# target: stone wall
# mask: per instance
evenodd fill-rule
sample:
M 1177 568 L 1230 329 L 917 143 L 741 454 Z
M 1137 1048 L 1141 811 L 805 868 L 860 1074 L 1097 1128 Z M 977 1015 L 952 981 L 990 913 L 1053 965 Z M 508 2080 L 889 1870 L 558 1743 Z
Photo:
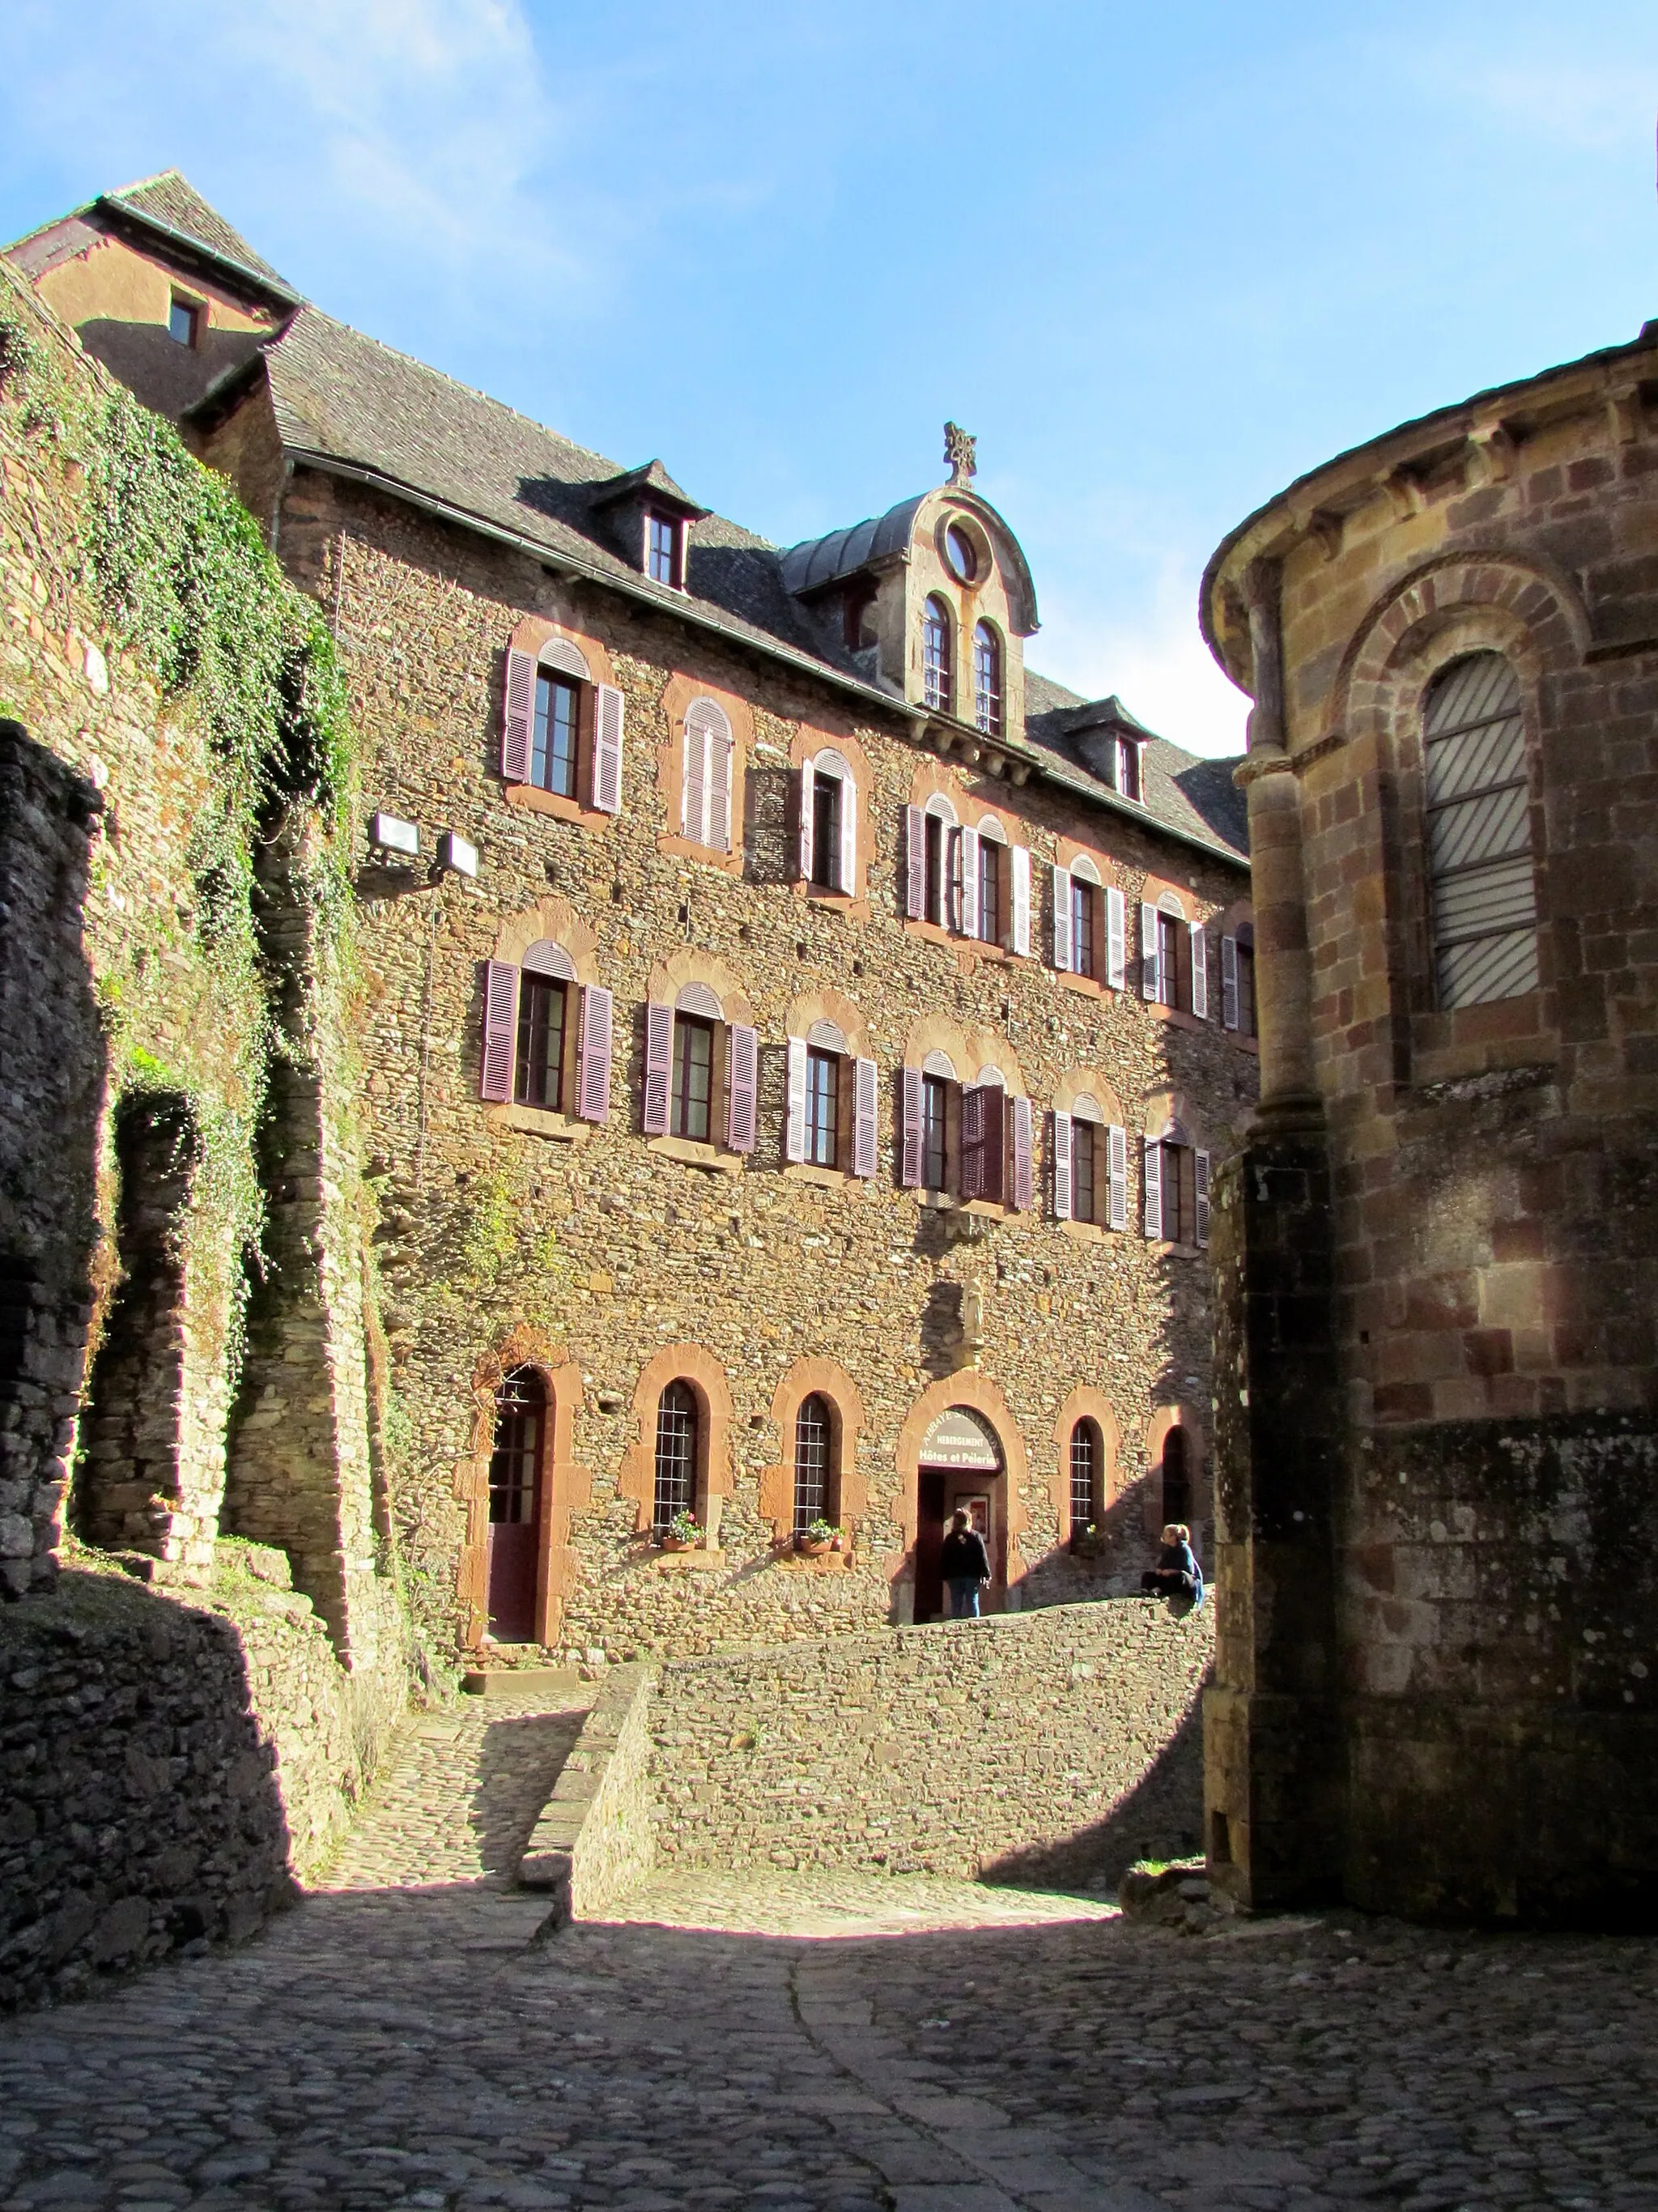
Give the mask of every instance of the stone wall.
M 654 1678 L 636 1665 L 611 1672 L 587 1717 L 531 1834 L 517 1874 L 520 1887 L 552 1892 L 555 1923 L 597 1917 L 650 1872 L 655 1863 L 655 1814 L 650 1773 L 653 1747 L 649 1720 Z
M 652 1707 L 657 1863 L 716 1866 L 858 1866 L 1066 1884 L 1113 1882 L 1135 1858 L 1189 1853 L 1200 1838 L 1202 1787 L 1198 1705 L 1214 1650 L 1212 1607 L 1177 1619 L 1161 1601 L 1133 1598 L 962 1624 L 890 1631 L 664 1666 Z
M 7 1778 L 0 1811 L 0 2006 L 79 1995 L 106 1975 L 209 1942 L 241 1939 L 287 1903 L 339 1838 L 374 1760 L 386 1716 L 373 1709 L 374 1686 L 346 1675 L 308 1601 L 289 1589 L 282 1554 L 225 1544 L 210 1583 L 189 1595 L 148 1589 L 118 1573 L 70 1565 L 52 1593 L 0 1611 L 0 1764 Z

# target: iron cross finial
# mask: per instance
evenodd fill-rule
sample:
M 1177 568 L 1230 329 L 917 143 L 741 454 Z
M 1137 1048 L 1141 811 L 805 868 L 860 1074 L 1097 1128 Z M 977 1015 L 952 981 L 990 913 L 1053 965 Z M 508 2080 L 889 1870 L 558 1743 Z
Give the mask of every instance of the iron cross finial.
M 976 440 L 952 421 L 944 425 L 944 459 L 951 465 L 951 485 L 966 487 L 976 472 Z

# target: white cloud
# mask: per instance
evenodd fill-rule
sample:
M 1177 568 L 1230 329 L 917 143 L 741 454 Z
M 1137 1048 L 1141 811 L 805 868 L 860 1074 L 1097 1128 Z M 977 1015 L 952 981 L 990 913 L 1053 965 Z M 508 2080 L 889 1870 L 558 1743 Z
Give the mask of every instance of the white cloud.
M 1114 692 L 1134 714 L 1154 731 L 1197 754 L 1225 756 L 1243 750 L 1248 702 L 1220 672 L 1199 632 L 1196 607 L 1199 567 L 1169 556 L 1162 562 L 1143 605 L 1131 612 L 1102 611 L 1099 597 L 1081 598 L 1062 588 L 1044 594 L 1042 629 L 1031 657 L 1042 671 L 1090 698 Z

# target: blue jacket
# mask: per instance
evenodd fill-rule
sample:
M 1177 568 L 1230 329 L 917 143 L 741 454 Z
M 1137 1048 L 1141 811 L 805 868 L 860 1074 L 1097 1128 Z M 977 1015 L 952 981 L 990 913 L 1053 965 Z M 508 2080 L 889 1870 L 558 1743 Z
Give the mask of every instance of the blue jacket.
M 1158 1565 L 1160 1571 L 1186 1573 L 1192 1578 L 1197 1601 L 1201 1603 L 1204 1594 L 1204 1583 L 1201 1571 L 1189 1544 L 1182 1541 L 1172 1546 L 1165 1546 L 1160 1550 Z

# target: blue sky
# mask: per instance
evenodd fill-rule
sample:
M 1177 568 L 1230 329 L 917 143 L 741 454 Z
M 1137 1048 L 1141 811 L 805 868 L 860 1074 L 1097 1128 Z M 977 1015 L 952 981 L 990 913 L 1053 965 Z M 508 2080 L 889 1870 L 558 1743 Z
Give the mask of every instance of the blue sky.
M 629 465 L 658 454 L 694 495 L 784 544 L 857 519 L 943 477 L 941 423 L 950 415 L 980 436 L 981 488 L 1007 515 L 1033 562 L 1044 624 L 1031 663 L 1090 695 L 1114 689 L 1152 726 L 1204 751 L 1240 744 L 1242 702 L 1212 668 L 1195 635 L 1195 591 L 1206 557 L 1228 526 L 1307 466 L 1412 414 L 1634 333 L 1658 308 L 1653 119 L 1658 106 L 1658 9 L 1619 1 L 1347 5 L 952 0 L 11 0 L 0 15 L 0 234 L 15 236 L 106 186 L 177 166 L 296 284 L 328 309 Z

